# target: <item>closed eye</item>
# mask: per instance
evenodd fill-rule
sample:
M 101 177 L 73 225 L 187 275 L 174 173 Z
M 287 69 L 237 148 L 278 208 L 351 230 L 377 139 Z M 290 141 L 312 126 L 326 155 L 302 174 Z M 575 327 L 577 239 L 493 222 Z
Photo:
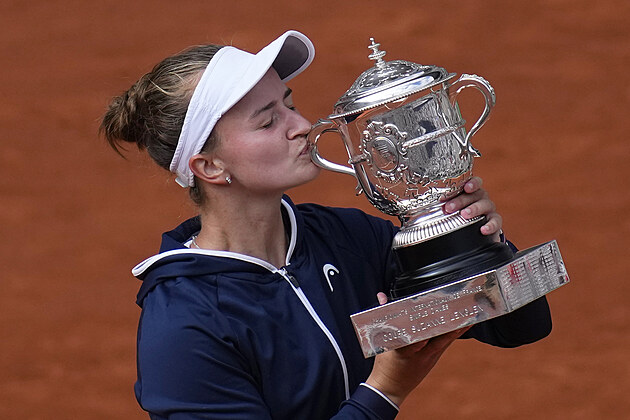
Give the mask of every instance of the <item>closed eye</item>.
M 292 91 L 290 88 L 287 88 L 284 94 L 283 100 L 285 101 L 285 106 L 292 111 L 297 112 L 297 109 L 293 104 L 291 97 Z M 256 117 L 265 112 L 272 111 L 278 102 L 274 101 L 270 102 L 270 103 L 254 112 L 250 118 L 252 119 Z M 260 126 L 261 129 L 267 129 L 272 127 L 277 118 L 275 111 L 269 120 Z
M 275 119 L 275 115 L 273 115 L 270 120 L 262 125 L 261 124 L 261 129 L 267 129 L 273 126 L 274 123 L 276 118 Z

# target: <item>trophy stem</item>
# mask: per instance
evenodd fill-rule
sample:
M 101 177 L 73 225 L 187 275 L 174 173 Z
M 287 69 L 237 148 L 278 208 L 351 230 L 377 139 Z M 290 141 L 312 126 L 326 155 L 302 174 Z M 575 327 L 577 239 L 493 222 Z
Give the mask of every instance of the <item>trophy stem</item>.
M 444 212 L 442 208 L 443 203 L 436 203 L 432 207 L 424 208 L 421 212 L 406 214 L 399 216 L 402 225 L 400 231 L 395 235 L 392 246 L 395 249 L 406 247 L 431 240 L 439 236 L 445 235 L 473 224 L 481 218 L 466 219 L 458 212 L 450 214 Z
M 474 223 L 444 235 L 419 243 L 404 247 L 394 248 L 393 252 L 396 256 L 402 274 L 395 279 L 391 292 L 391 298 L 397 299 L 418 293 L 486 271 L 491 270 L 510 261 L 515 256 L 507 244 L 496 242 L 490 237 L 481 234 L 480 227 L 487 222 L 485 217 Z

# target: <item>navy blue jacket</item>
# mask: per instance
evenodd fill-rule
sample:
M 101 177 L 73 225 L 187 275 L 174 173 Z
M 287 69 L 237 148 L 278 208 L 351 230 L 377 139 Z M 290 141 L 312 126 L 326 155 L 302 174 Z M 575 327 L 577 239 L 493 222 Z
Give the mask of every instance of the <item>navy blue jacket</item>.
M 256 258 L 231 252 L 189 249 L 190 238 L 200 230 L 199 218 L 192 218 L 164 236 L 160 253 L 135 267 L 133 273 L 143 281 L 137 301 L 142 308 L 138 334 L 138 379 L 134 390 L 139 403 L 155 419 L 329 419 L 393 419 L 398 408 L 375 390 L 360 384 L 369 376 L 374 359 L 364 359 L 349 318 L 351 314 L 377 305 L 376 292 L 387 291 L 395 273 L 391 244 L 396 228 L 389 222 L 367 215 L 359 210 L 331 208 L 310 204 L 296 206 L 285 196 L 282 206 L 291 235 L 285 266 L 277 267 Z M 511 347 L 534 341 L 550 333 L 549 309 L 543 298 L 513 313 L 476 325 L 466 335 L 497 346 Z

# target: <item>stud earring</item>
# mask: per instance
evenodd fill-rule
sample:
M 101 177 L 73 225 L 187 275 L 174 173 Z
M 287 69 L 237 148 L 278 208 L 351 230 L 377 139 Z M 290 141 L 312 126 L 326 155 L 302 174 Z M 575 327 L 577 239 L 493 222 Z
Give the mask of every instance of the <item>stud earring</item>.
M 230 176 L 228 174 L 225 178 L 225 182 L 226 180 L 227 184 L 231 184 L 232 182 L 232 180 Z

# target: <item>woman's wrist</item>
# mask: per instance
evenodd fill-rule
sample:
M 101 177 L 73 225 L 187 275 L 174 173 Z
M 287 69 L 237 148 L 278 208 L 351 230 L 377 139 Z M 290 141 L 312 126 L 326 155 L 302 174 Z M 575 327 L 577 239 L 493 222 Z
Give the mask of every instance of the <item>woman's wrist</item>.
M 400 407 L 406 397 L 407 397 L 408 393 L 400 392 L 395 392 L 392 387 L 386 386 L 377 379 L 370 375 L 364 383 L 367 386 L 375 392 L 382 396 L 391 403 L 397 407 Z
M 378 389 L 373 386 L 365 382 L 360 384 L 360 385 L 368 388 L 378 395 L 384 400 L 397 410 L 399 410 L 399 406 L 386 395 Z

